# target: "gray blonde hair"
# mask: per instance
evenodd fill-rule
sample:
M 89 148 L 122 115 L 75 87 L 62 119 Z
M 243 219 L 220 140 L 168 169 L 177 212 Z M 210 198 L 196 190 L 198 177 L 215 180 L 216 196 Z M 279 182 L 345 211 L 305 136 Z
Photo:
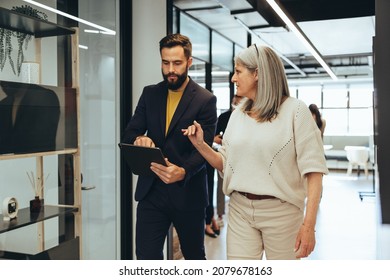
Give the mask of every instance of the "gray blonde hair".
M 278 55 L 269 47 L 252 45 L 239 53 L 235 58 L 235 63 L 245 67 L 251 72 L 258 71 L 258 82 L 257 91 L 254 100 L 245 99 L 240 107 L 242 111 L 255 117 L 256 120 L 260 122 L 271 121 L 277 116 L 282 100 L 282 96 L 290 96 L 289 90 L 283 64 Z

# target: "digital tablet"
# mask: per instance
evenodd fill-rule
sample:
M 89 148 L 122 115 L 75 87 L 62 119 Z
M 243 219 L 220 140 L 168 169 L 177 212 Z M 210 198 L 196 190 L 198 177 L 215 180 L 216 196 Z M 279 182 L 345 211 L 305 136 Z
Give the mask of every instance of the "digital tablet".
M 165 158 L 160 149 L 156 147 L 151 147 L 137 146 L 129 144 L 123 143 L 118 143 L 122 154 L 130 168 L 133 174 L 137 175 L 148 176 L 156 176 L 154 172 L 150 170 L 151 162 L 159 163 L 166 166 Z

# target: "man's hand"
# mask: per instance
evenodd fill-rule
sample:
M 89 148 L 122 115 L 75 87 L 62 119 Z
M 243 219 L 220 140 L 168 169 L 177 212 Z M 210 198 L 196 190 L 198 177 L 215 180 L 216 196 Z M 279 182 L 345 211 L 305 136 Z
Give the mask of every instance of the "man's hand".
M 137 146 L 154 147 L 155 147 L 155 145 L 151 138 L 148 137 L 144 135 L 142 135 L 137 137 L 133 144 Z
M 185 176 L 185 169 L 169 162 L 167 158 L 166 160 L 167 166 L 152 162 L 151 165 L 151 169 L 164 183 L 169 184 L 177 182 L 183 180 Z

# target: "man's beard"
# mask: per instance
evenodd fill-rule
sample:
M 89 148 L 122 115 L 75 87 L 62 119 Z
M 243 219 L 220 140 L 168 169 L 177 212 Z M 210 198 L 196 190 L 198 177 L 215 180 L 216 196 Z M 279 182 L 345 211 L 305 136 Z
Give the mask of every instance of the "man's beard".
M 167 83 L 168 88 L 172 90 L 176 90 L 180 88 L 186 80 L 188 75 L 188 70 L 187 70 L 182 74 L 180 75 L 168 73 L 169 74 L 163 74 L 164 81 Z M 178 79 L 174 82 L 172 82 L 167 78 L 172 75 L 175 75 L 177 78 Z

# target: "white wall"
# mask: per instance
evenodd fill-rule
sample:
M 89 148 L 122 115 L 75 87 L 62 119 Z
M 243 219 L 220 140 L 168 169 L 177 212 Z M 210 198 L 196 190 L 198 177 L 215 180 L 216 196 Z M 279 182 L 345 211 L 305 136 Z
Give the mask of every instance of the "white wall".
M 166 0 L 147 0 L 139 1 L 135 0 L 133 3 L 133 29 L 132 33 L 133 49 L 133 65 L 132 70 L 133 74 L 132 79 L 133 85 L 133 89 L 132 93 L 133 97 L 133 112 L 135 108 L 144 86 L 157 83 L 162 80 L 161 67 L 161 60 L 159 50 L 159 42 L 166 34 Z M 135 190 L 137 176 L 134 176 L 133 181 L 133 190 Z M 136 203 L 134 203 L 134 212 L 133 221 L 135 221 Z M 135 233 L 135 226 L 133 231 Z

